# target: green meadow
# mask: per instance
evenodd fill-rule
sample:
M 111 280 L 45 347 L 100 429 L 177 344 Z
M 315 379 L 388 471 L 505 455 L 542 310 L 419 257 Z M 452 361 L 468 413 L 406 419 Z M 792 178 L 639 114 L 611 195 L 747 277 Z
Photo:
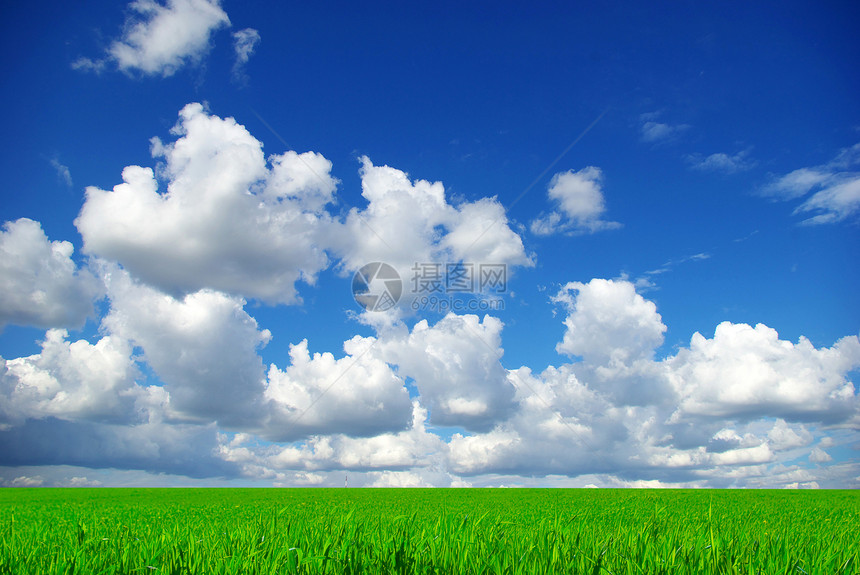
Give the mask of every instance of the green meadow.
M 120 574 L 463 573 L 704 574 L 717 573 L 770 574 L 860 574 L 860 493 L 851 491 L 578 490 L 542 489 L 1 489 L 0 494 L 0 574 Z

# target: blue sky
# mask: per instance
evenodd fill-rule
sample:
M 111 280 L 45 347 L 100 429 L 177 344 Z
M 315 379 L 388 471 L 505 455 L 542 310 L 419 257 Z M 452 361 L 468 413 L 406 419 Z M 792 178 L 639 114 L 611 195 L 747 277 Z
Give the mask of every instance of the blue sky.
M 417 6 L 140 0 L 132 2 L 3 6 L 2 120 L 8 137 L 1 164 L 7 180 L 0 209 L 0 483 L 10 485 L 341 485 L 348 474 L 351 485 L 539 486 L 857 487 L 860 414 L 856 385 L 860 358 L 857 248 L 860 211 L 860 138 L 858 7 L 846 2 L 714 6 L 701 4 L 544 6 L 493 4 Z M 438 293 L 449 306 L 471 302 L 472 310 L 413 309 L 413 266 L 505 266 L 505 292 Z M 402 277 L 403 295 L 393 309 L 368 312 L 352 296 L 353 274 L 370 262 L 386 262 Z

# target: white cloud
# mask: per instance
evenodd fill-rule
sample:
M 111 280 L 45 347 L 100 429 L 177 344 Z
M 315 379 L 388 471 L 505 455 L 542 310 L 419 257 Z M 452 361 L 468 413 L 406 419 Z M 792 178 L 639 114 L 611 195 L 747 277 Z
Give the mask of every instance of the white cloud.
M 798 199 L 815 192 L 794 210 L 794 215 L 810 215 L 802 223 L 808 225 L 835 223 L 853 218 L 860 213 L 860 174 L 856 171 L 860 163 L 860 143 L 842 150 L 828 163 L 819 166 L 799 168 L 774 180 L 761 189 L 761 195 L 785 201 Z
M 811 451 L 809 455 L 809 461 L 813 463 L 826 463 L 831 461 L 834 459 L 828 453 L 819 447 L 814 447 Z
M 50 162 L 53 168 L 56 170 L 58 177 L 67 187 L 72 187 L 73 183 L 71 173 L 69 168 L 61 163 L 55 158 L 51 158 Z
M 14 479 L 9 483 L 9 487 L 13 487 L 17 488 L 24 487 L 38 487 L 43 486 L 44 480 L 41 476 L 37 475 L 32 477 L 24 476 L 19 476 Z
M 397 488 L 414 487 L 432 487 L 432 485 L 425 482 L 418 474 L 407 471 L 399 471 L 397 472 L 387 471 L 375 473 L 376 477 L 370 487 L 393 487 Z
M 411 181 L 405 172 L 388 166 L 374 166 L 368 157 L 363 157 L 361 170 L 362 196 L 369 202 L 365 209 L 352 208 L 340 229 L 328 239 L 332 248 L 342 259 L 341 265 L 345 270 L 354 271 L 372 261 L 382 261 L 394 266 L 403 278 L 408 278 L 414 263 L 453 262 L 458 261 L 512 265 L 531 265 L 530 259 L 526 256 L 521 238 L 509 226 L 503 206 L 494 198 L 482 198 L 473 202 L 464 201 L 458 205 L 448 204 L 443 183 L 423 180 Z
M 744 150 L 732 155 L 724 153 L 714 153 L 705 157 L 699 154 L 694 154 L 687 156 L 687 160 L 693 169 L 704 171 L 721 172 L 731 174 L 743 171 L 747 171 L 755 166 L 755 161 L 749 158 L 749 150 Z
M 128 5 L 133 14 L 126 20 L 122 37 L 110 45 L 107 56 L 123 71 L 139 71 L 148 75 L 172 76 L 181 66 L 198 61 L 208 52 L 211 33 L 222 27 L 230 25 L 229 18 L 220 6 L 219 0 L 168 0 L 165 6 L 154 0 L 136 0 Z M 80 67 L 98 68 L 102 63 L 81 59 Z
M 71 487 L 99 487 L 104 486 L 102 482 L 98 480 L 91 480 L 84 476 L 76 476 L 69 479 L 68 484 Z
M 655 143 L 674 139 L 691 127 L 686 124 L 681 124 L 673 125 L 655 121 L 656 114 L 644 114 L 641 119 L 643 120 L 640 129 L 641 141 L 649 143 Z
M 455 434 L 449 442 L 449 470 L 466 475 L 555 473 L 568 476 L 602 472 L 640 478 L 634 481 L 653 481 L 729 487 L 758 483 L 783 461 L 797 458 L 798 450 L 814 441 L 806 423 L 787 423 L 786 419 L 825 423 L 844 422 L 858 410 L 852 387 L 845 377 L 860 360 L 860 341 L 848 337 L 829 349 L 815 349 L 805 339 L 795 345 L 779 340 L 770 328 L 722 324 L 707 350 L 695 336 L 690 348 L 682 348 L 676 356 L 662 361 L 653 360 L 653 350 L 662 343 L 664 327 L 654 305 L 637 295 L 628 281 L 593 280 L 587 284 L 571 283 L 554 298 L 568 307 L 567 330 L 559 351 L 582 356 L 583 361 L 548 369 L 536 377 L 525 367 L 510 372 L 510 382 L 517 387 L 517 410 L 487 433 Z M 750 407 L 723 394 L 727 384 L 751 394 Z M 829 476 L 807 475 L 803 481 L 845 482 L 847 470 Z M 747 339 L 733 337 L 748 331 L 755 332 Z M 798 481 L 798 476 L 786 476 L 783 482 Z M 722 348 L 731 341 L 736 345 L 730 350 Z M 778 417 L 774 424 L 762 418 Z
M 820 485 L 815 480 L 810 482 L 802 482 L 804 483 L 793 482 L 785 485 L 784 488 L 787 489 L 819 489 Z
M 386 363 L 374 357 L 370 352 L 376 341 L 372 338 L 356 337 L 344 344 L 347 356 L 336 360 L 331 353 L 309 355 L 307 340 L 290 347 L 290 364 L 282 371 L 273 364 L 269 370 L 265 396 L 270 403 L 271 419 L 266 422 L 266 436 L 272 440 L 284 441 L 303 437 L 309 434 L 325 434 L 342 433 L 352 436 L 367 436 L 406 428 L 411 420 L 412 406 L 403 382 Z
M 804 224 L 816 224 L 833 223 L 845 220 L 860 213 L 860 174 L 853 174 L 833 183 L 817 192 L 796 208 L 794 214 L 807 213 L 817 214 L 803 221 Z
M 785 419 L 778 419 L 771 430 L 767 434 L 768 440 L 771 448 L 777 451 L 785 450 L 808 445 L 812 442 L 813 438 L 811 433 L 802 425 L 792 426 L 786 423 Z
M 638 359 L 651 359 L 655 349 L 661 345 L 666 328 L 653 302 L 646 300 L 635 292 L 634 286 L 630 282 L 599 279 L 594 279 L 587 283 L 573 282 L 566 284 L 552 300 L 565 305 L 569 313 L 564 322 L 566 329 L 563 339 L 556 347 L 557 352 L 581 357 L 587 362 L 596 365 L 628 364 Z
M 389 432 L 367 438 L 353 437 L 341 434 L 311 437 L 301 443 L 262 449 L 222 441 L 218 451 L 224 460 L 240 464 L 248 475 L 277 474 L 287 470 L 296 470 L 317 472 L 333 470 L 367 471 L 372 470 L 393 470 L 413 468 L 427 468 L 440 459 L 438 453 L 444 450 L 444 444 L 440 438 L 426 430 L 427 411 L 415 400 L 412 404 L 412 422 L 410 427 L 396 433 Z
M 692 338 L 689 348 L 681 349 L 676 356 L 666 360 L 667 375 L 678 395 L 677 411 L 672 415 L 674 420 L 729 417 L 747 420 L 763 417 L 776 417 L 788 420 L 811 419 L 830 421 L 844 420 L 857 410 L 857 401 L 852 383 L 845 376 L 860 363 L 860 340 L 855 335 L 843 338 L 830 348 L 817 349 L 805 338 L 801 337 L 797 344 L 780 340 L 776 331 L 759 323 L 755 328 L 748 325 L 723 322 L 716 329 L 713 340 L 696 333 Z
M 502 324 L 497 318 L 449 315 L 433 325 L 423 320 L 410 329 L 396 321 L 373 338 L 356 337 L 344 343 L 345 356 L 311 352 L 306 341 L 290 346 L 290 362 L 284 367 L 264 366 L 257 350 L 271 338 L 243 309 L 244 300 L 207 289 L 176 298 L 139 283 L 113 264 L 103 264 L 111 305 L 99 343 L 71 342 L 63 331 L 48 331 L 40 355 L 4 361 L 0 392 L 0 465 L 70 465 L 140 469 L 199 477 L 218 475 L 263 479 L 286 485 L 338 485 L 348 470 L 352 485 L 395 484 L 460 485 L 464 474 L 477 484 L 499 484 L 499 474 L 570 477 L 601 474 L 600 484 L 760 486 L 844 484 L 851 470 L 831 465 L 781 473 L 779 466 L 800 456 L 813 441 L 810 425 L 843 423 L 858 413 L 852 385 L 845 377 L 860 363 L 860 339 L 846 337 L 831 348 L 814 349 L 808 341 L 784 342 L 769 328 L 722 323 L 711 340 L 698 335 L 672 358 L 656 362 L 654 352 L 662 343 L 665 326 L 654 304 L 638 295 L 630 281 L 597 279 L 567 284 L 553 299 L 566 307 L 565 335 L 557 350 L 583 359 L 534 374 L 526 367 L 509 371 L 502 368 Z M 135 362 L 145 362 L 165 385 L 140 387 Z M 464 427 L 446 442 L 428 424 Z M 828 463 L 824 440 L 809 453 L 809 463 Z M 403 378 L 411 378 L 420 395 L 410 402 Z M 218 429 L 242 431 L 230 438 Z
M 101 295 L 103 289 L 94 276 L 87 270 L 79 270 L 72 259 L 73 245 L 66 241 L 49 241 L 39 222 L 23 218 L 12 222 L 6 222 L 0 232 L 0 330 L 6 324 L 29 325 L 41 327 L 80 327 L 93 312 L 93 301 Z
M 443 184 L 418 180 L 413 183 L 404 172 L 386 166 L 378 167 L 363 157 L 361 173 L 363 195 L 369 202 L 365 209 L 352 208 L 343 220 L 335 220 L 325 209 L 333 200 L 337 181 L 330 175 L 332 164 L 320 154 L 287 152 L 264 159 L 261 143 L 232 119 L 209 115 L 200 104 L 189 104 L 180 112 L 180 120 L 173 132 L 179 139 L 169 144 L 153 139 L 153 155 L 167 161 L 156 170 L 130 165 L 123 172 L 124 182 L 109 192 L 89 186 L 85 203 L 76 222 L 87 252 L 117 262 L 139 279 L 177 296 L 208 288 L 269 303 L 295 303 L 299 300 L 295 284 L 300 280 L 313 284 L 318 273 L 329 265 L 328 252 L 341 258 L 340 269 L 351 272 L 374 260 L 393 265 L 407 282 L 414 263 L 464 262 L 531 266 L 519 236 L 510 228 L 503 208 L 494 197 L 452 205 L 446 201 Z M 158 192 L 159 180 L 166 181 L 166 190 Z
M 510 415 L 513 409 L 514 388 L 508 382 L 506 370 L 501 366 L 501 332 L 503 325 L 501 321 L 488 315 L 481 319 L 474 315 L 449 314 L 431 327 L 425 319 L 417 323 L 408 335 L 393 332 L 381 336 L 378 354 L 388 362 L 397 365 L 401 376 L 413 378 L 419 390 L 422 404 L 429 409 L 431 423 L 438 425 L 460 426 L 467 429 L 486 430 Z
M 148 286 L 135 283 L 125 272 L 108 269 L 108 286 L 111 308 L 102 325 L 113 334 L 126 339 L 142 349 L 144 359 L 165 385 L 164 389 L 170 394 L 170 407 L 184 417 L 205 423 L 216 421 L 227 427 L 252 427 L 259 424 L 265 377 L 263 363 L 257 352 L 258 347 L 264 346 L 271 338 L 270 331 L 258 329 L 257 321 L 244 312 L 244 300 L 206 289 L 176 299 Z
M 548 235 L 561 232 L 572 234 L 585 233 L 592 233 L 602 230 L 618 228 L 622 225 L 617 222 L 604 221 L 601 218 L 606 209 L 602 188 L 602 171 L 598 168 L 590 166 L 576 172 L 572 170 L 555 174 L 549 185 L 548 196 L 559 207 L 547 215 L 542 215 L 531 223 L 531 232 L 540 235 Z
M 297 302 L 296 281 L 314 282 L 317 273 L 328 265 L 326 255 L 319 245 L 329 216 L 319 211 L 331 198 L 337 182 L 330 175 L 331 163 L 319 154 L 290 152 L 270 158 L 271 168 L 267 167 L 260 143 L 231 118 L 224 119 L 207 114 L 200 104 L 188 104 L 180 113 L 180 120 L 173 131 L 179 138 L 169 145 L 154 139 L 153 153 L 167 162 L 158 172 L 167 182 L 166 191 L 160 193 L 153 170 L 132 165 L 123 170 L 123 183 L 108 191 L 87 187 L 86 201 L 75 223 L 84 239 L 85 251 L 121 263 L 125 269 L 150 284 L 177 296 L 207 288 L 273 303 Z
M 130 346 L 118 337 L 106 336 L 93 345 L 84 340 L 69 342 L 66 330 L 55 329 L 47 331 L 40 354 L 6 361 L 0 359 L 5 366 L 0 369 L 0 426 L 20 423 L 27 418 L 41 418 L 52 416 L 64 419 L 116 422 L 132 422 L 138 419 L 135 403 L 142 395 L 142 390 L 135 384 L 136 368 L 130 358 Z
M 244 78 L 243 71 L 245 65 L 253 54 L 261 38 L 259 32 L 252 28 L 247 28 L 234 33 L 233 34 L 235 57 L 236 57 L 233 69 L 233 73 L 234 79 L 240 79 Z
M 803 196 L 816 187 L 826 182 L 830 177 L 828 173 L 809 168 L 800 168 L 789 173 L 779 178 L 762 189 L 763 194 L 785 200 L 795 199 Z

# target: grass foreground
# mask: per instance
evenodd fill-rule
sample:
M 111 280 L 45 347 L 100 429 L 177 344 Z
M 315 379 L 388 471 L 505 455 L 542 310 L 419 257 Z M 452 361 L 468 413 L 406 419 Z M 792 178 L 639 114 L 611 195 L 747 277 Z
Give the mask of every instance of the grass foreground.
M 860 574 L 860 491 L 785 491 L 486 489 L 1 489 L 0 500 L 0 574 L 215 574 L 360 573 L 615 574 Z

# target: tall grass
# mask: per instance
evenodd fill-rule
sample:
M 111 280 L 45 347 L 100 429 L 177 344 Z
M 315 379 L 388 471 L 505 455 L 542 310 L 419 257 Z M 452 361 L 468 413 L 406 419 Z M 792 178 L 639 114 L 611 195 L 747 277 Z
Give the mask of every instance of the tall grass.
M 277 489 L 261 490 L 205 489 L 0 489 L 0 574 L 167 574 L 396 573 L 632 574 L 687 573 L 850 574 L 860 572 L 860 492 L 549 490 L 471 490 Z

